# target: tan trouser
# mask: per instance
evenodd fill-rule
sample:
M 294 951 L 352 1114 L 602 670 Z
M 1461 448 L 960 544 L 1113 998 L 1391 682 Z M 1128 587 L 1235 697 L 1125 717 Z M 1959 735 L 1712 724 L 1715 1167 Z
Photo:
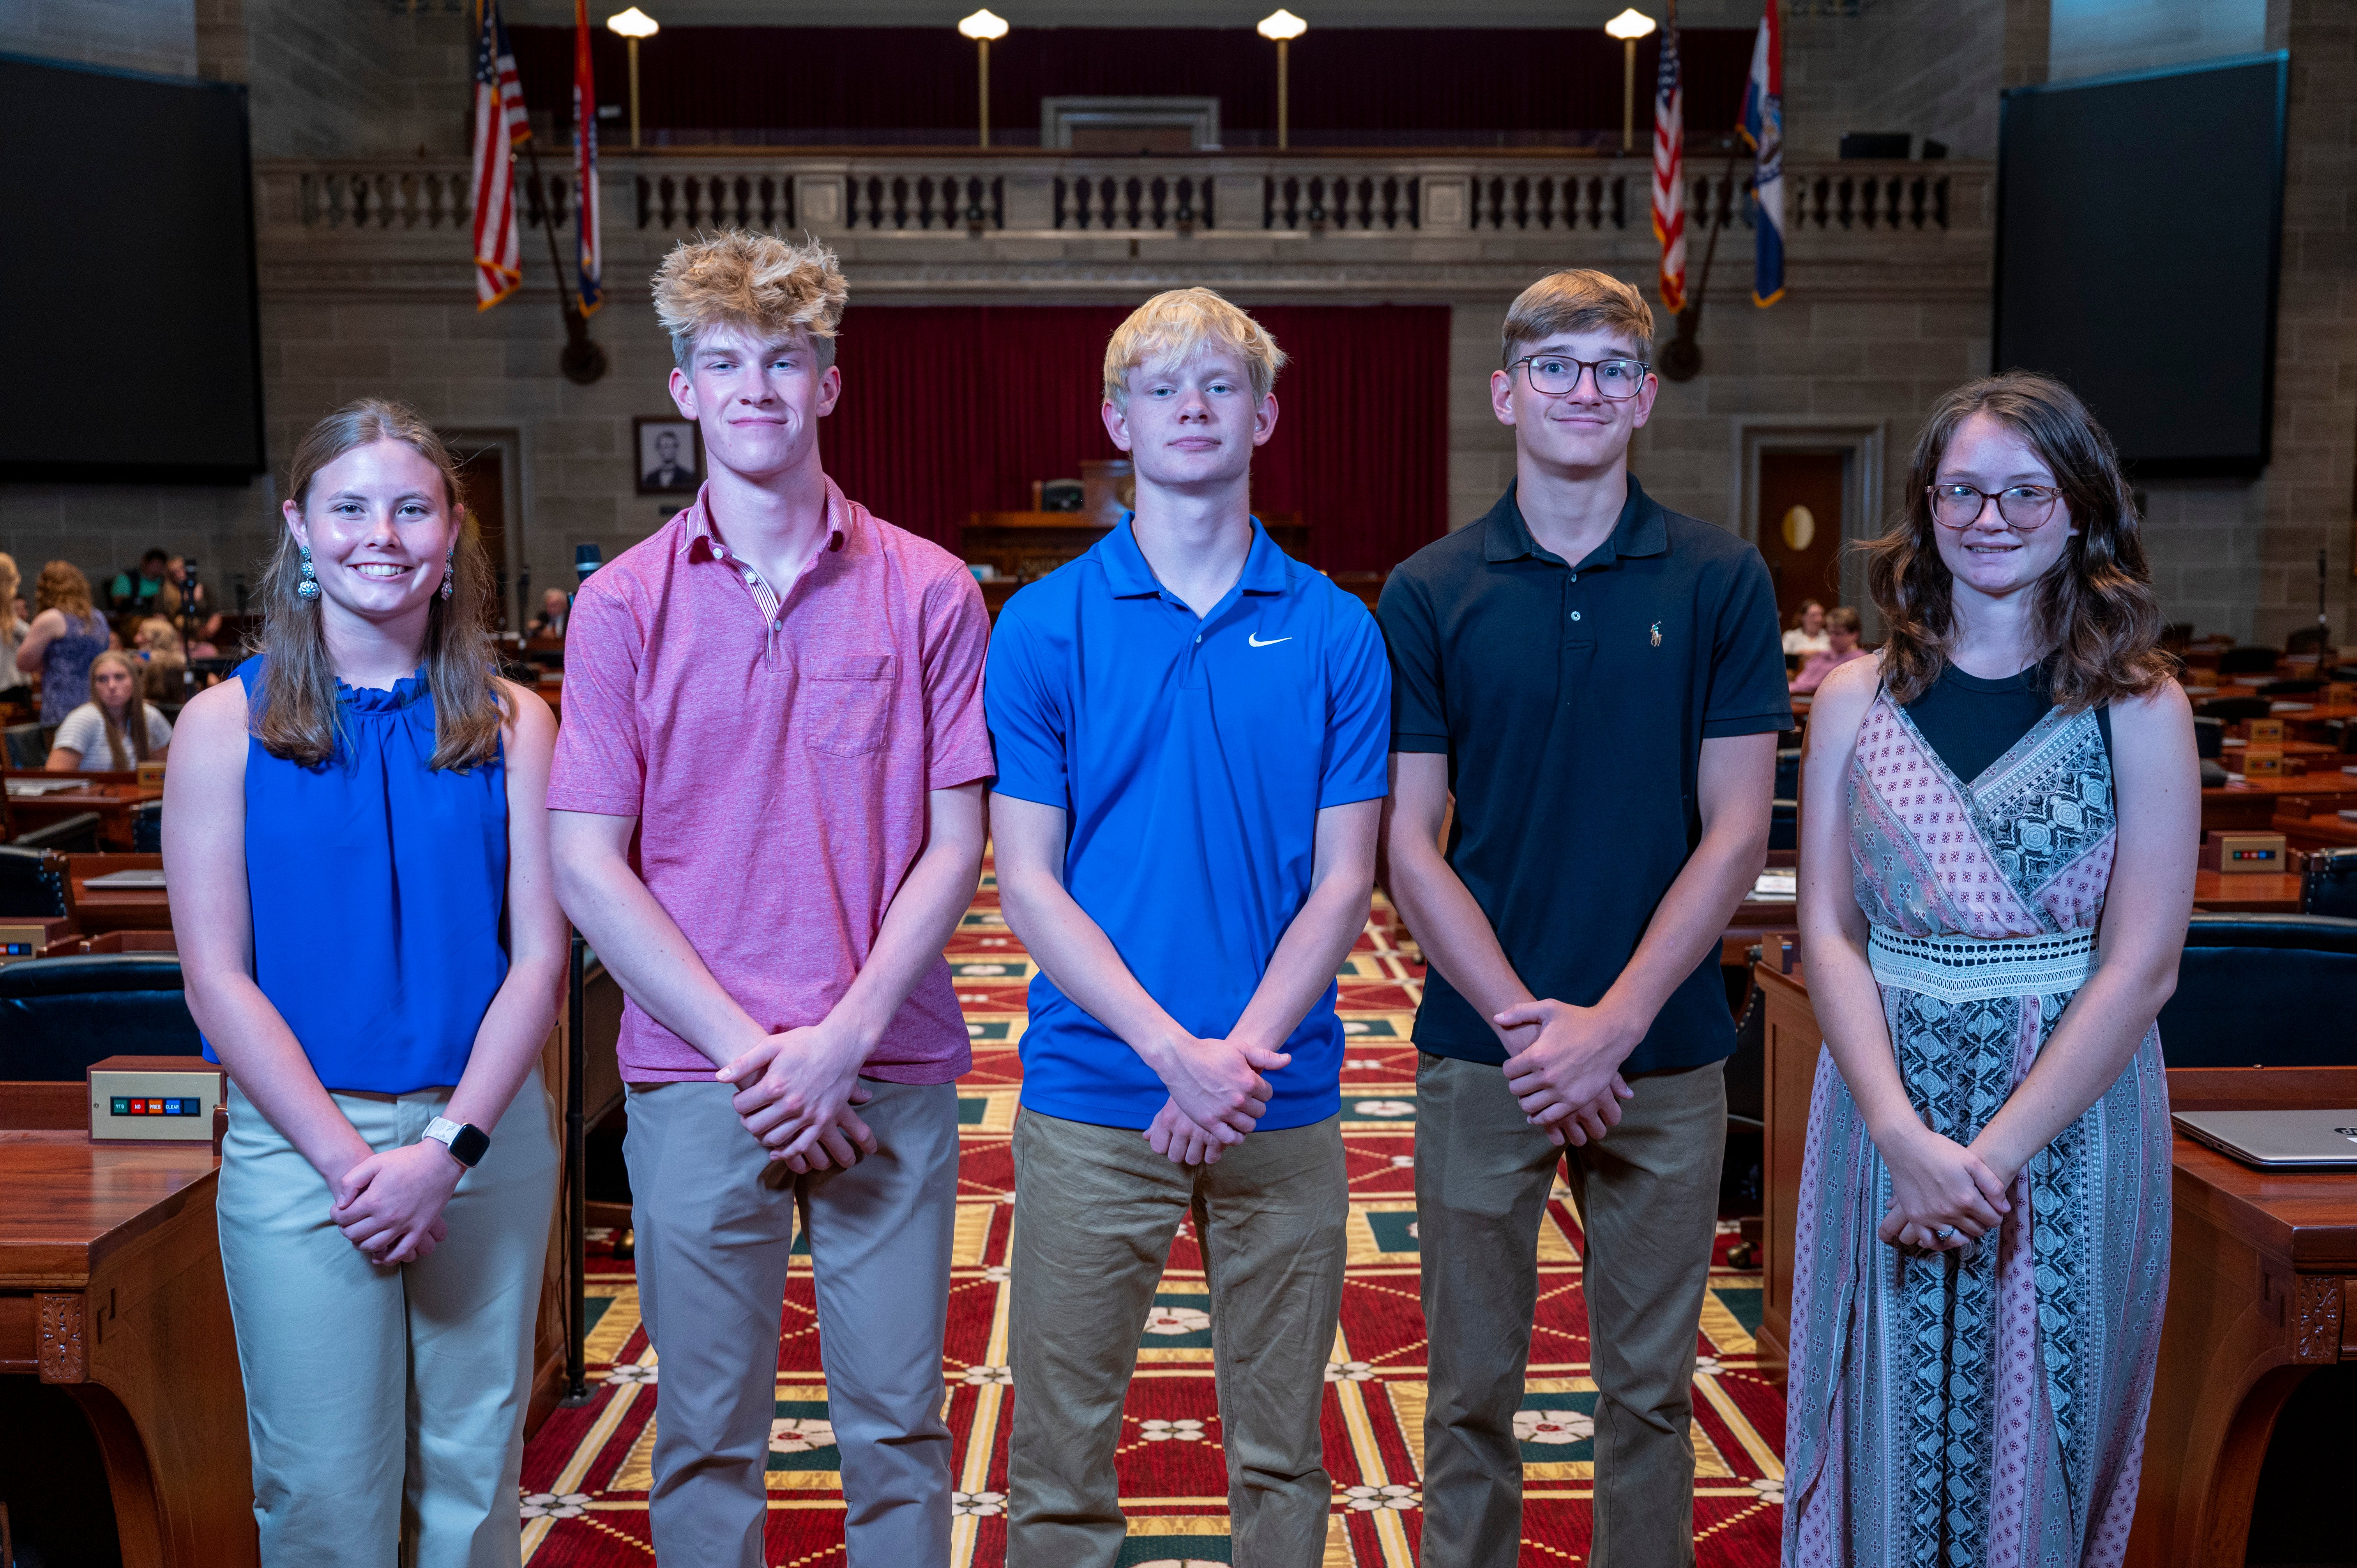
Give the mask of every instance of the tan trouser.
M 1332 1483 L 1322 1464 L 1319 1410 L 1339 1316 L 1347 1247 L 1348 1180 L 1338 1116 L 1307 1127 L 1253 1133 L 1213 1164 L 1184 1168 L 1154 1153 L 1138 1131 L 1066 1122 L 1025 1110 L 1012 1140 L 1017 1197 L 1010 1255 L 1010 1333 L 1016 1406 L 1010 1444 L 1007 1568 L 1112 1568 L 1126 1537 L 1114 1461 L 1122 1438 L 1124 1400 L 1173 1236 L 1191 1208 L 1204 1255 L 1218 1405 L 1229 1481 L 1232 1562 L 1241 1568 L 1318 1568 L 1324 1550 Z
M 1589 1329 L 1591 1374 L 1598 1387 L 1592 1568 L 1670 1568 L 1695 1561 L 1692 1539 L 1694 1456 L 1689 1434 L 1695 1342 L 1713 1247 L 1726 1119 L 1723 1064 L 1636 1076 L 1621 1122 L 1602 1142 L 1563 1151 L 1528 1124 L 1499 1067 L 1424 1054 L 1419 1057 L 1415 1170 L 1422 1299 L 1430 1347 L 1421 1562 L 1425 1568 L 1511 1568 L 1519 1559 L 1523 1473 L 1512 1418 L 1522 1402 L 1537 1296 L 1536 1235 L 1559 1158 L 1586 1228 L 1583 1280 Z

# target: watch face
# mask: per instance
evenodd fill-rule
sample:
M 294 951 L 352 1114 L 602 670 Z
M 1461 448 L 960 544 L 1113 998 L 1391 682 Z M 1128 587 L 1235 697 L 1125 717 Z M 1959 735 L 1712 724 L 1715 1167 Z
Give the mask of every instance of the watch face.
M 463 1165 L 471 1167 L 475 1165 L 488 1150 L 489 1141 L 487 1134 L 469 1123 L 461 1126 L 448 1145 L 452 1153 Z

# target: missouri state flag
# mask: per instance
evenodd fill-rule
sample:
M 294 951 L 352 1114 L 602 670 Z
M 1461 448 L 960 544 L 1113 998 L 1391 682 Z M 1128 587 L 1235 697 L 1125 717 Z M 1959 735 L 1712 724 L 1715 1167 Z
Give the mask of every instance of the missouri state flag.
M 576 0 L 576 16 L 574 98 L 576 134 L 576 237 L 578 307 L 583 317 L 594 313 L 602 303 L 602 230 L 599 209 L 596 92 L 592 65 L 590 34 L 586 0 Z
M 1757 205 L 1754 304 L 1763 308 L 1779 301 L 1784 291 L 1785 204 L 1781 165 L 1782 151 L 1781 26 L 1776 0 L 1766 0 L 1763 17 L 1758 31 L 1742 113 L 1742 133 L 1756 155 L 1752 193 Z

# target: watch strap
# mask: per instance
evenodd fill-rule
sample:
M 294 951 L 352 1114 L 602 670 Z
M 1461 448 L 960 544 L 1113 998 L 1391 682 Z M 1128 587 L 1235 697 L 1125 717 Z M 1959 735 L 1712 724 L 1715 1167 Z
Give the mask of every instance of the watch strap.
M 470 1123 L 460 1123 L 437 1116 L 431 1121 L 422 1135 L 421 1141 L 428 1139 L 442 1143 L 462 1165 L 471 1168 L 477 1165 L 488 1150 L 490 1141 L 487 1134 Z

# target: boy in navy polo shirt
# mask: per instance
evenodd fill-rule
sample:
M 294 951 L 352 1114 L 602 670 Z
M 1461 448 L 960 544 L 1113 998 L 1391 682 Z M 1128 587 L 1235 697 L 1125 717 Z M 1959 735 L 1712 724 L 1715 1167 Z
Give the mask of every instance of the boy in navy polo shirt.
M 1723 1061 L 1735 1044 L 1717 966 L 1721 933 L 1765 861 L 1777 732 L 1792 726 L 1771 582 L 1757 550 L 1727 530 L 1662 509 L 1627 471 L 1628 445 L 1652 406 L 1652 314 L 1635 289 L 1602 273 L 1571 270 L 1534 284 L 1508 313 L 1492 410 L 1515 433 L 1516 480 L 1488 515 L 1410 557 L 1387 580 L 1378 611 L 1394 664 L 1394 791 L 1385 831 L 1389 890 L 1430 966 L 1414 1034 L 1420 1055 L 1415 1170 L 1422 1297 L 1429 1342 L 1422 1559 L 1425 1568 L 1512 1568 L 1521 1555 L 1521 1446 L 1516 1437 L 1538 1285 L 1534 1242 L 1556 1169 L 1563 1168 L 1584 1221 L 1584 1284 L 1595 1388 L 1595 1568 L 1671 1568 L 1694 1562 L 1690 1383 L 1714 1239 L 1726 1114 Z
M 1022 1048 L 1026 1081 L 1013 1145 L 1017 1200 L 1010 1261 L 1012 1371 L 1019 1396 L 1010 1445 L 1009 1568 L 1112 1568 L 1126 1537 L 1114 1472 L 1125 1394 L 1175 1230 L 1191 1209 L 1202 1248 L 1231 1501 L 1232 1562 L 1251 1568 L 1304 1568 L 1322 1556 L 1332 1484 L 1321 1460 L 1319 1411 L 1343 1283 L 1349 1194 L 1339 1119 L 1342 1041 L 1333 978 L 1367 918 L 1389 737 L 1389 674 L 1378 629 L 1357 600 L 1281 552 L 1248 511 L 1249 457 L 1274 430 L 1279 349 L 1252 318 L 1207 289 L 1186 289 L 1148 300 L 1107 346 L 1103 415 L 1114 442 L 1135 458 L 1136 510 L 1085 555 L 1015 596 L 1002 612 L 990 651 L 985 696 L 999 770 L 992 817 L 1003 912 L 1039 964 Z

